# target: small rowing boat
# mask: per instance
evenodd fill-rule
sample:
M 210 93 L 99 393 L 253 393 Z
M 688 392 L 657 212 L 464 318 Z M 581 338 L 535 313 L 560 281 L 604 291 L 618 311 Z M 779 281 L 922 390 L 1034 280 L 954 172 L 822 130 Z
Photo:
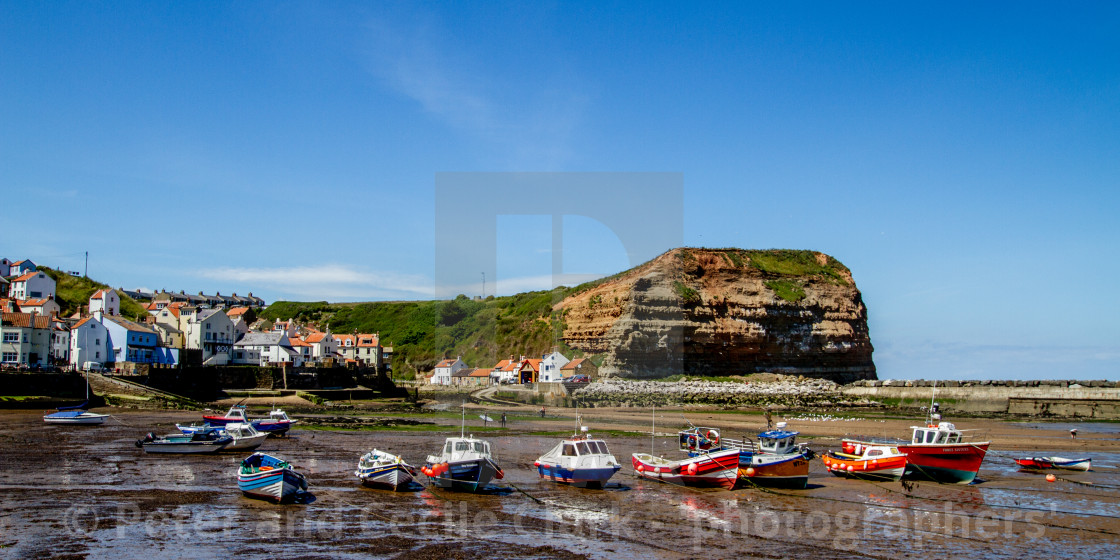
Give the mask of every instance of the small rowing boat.
M 294 499 L 298 492 L 307 490 L 308 486 L 305 476 L 295 470 L 290 463 L 263 453 L 257 452 L 242 461 L 237 471 L 238 487 L 246 497 L 270 500 L 278 503 Z
M 366 487 L 387 489 L 396 491 L 407 487 L 414 479 L 416 472 L 415 468 L 405 462 L 400 456 L 374 449 L 361 457 L 355 474 Z
M 1059 469 L 1083 471 L 1087 471 L 1091 470 L 1091 458 L 1077 459 L 1071 459 L 1059 457 L 1027 457 L 1015 459 L 1015 461 L 1022 469 Z

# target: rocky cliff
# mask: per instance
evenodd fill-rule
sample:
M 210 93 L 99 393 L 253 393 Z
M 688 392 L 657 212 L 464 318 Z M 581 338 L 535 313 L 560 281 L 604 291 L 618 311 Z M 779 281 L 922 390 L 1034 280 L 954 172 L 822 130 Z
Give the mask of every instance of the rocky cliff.
M 643 265 L 580 290 L 554 306 L 564 320 L 563 337 L 566 343 L 585 352 L 605 355 L 600 375 L 636 378 L 660 378 L 676 374 L 697 375 L 739 375 L 764 371 L 829 379 L 840 383 L 876 378 L 865 305 L 848 269 L 831 256 L 809 251 L 754 251 L 734 249 L 720 250 L 685 248 L 670 251 Z

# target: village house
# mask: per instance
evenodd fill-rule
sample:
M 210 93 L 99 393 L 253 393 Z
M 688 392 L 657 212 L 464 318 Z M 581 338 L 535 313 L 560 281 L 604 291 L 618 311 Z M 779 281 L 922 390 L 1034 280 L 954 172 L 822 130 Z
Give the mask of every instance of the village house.
M 70 341 L 70 365 L 77 369 L 85 369 L 86 363 L 94 363 L 98 365 L 111 361 L 109 357 L 109 336 L 108 331 L 104 325 L 93 317 L 87 317 L 82 319 L 71 328 Z
M 598 377 L 598 368 L 589 360 L 585 358 L 576 358 L 561 367 L 561 372 L 565 380 L 569 379 L 573 376 L 582 374 L 587 376 L 588 380 L 596 380 Z
M 0 313 L 0 363 L 9 366 L 33 367 L 47 365 L 50 356 L 51 342 L 51 321 L 49 317 L 31 313 Z
M 497 383 L 514 383 L 517 379 L 517 374 L 519 367 L 520 360 L 514 360 L 514 356 L 510 356 L 510 359 L 499 361 L 492 369 L 492 375 Z
M 99 312 L 93 316 L 104 325 L 108 333 L 110 355 L 112 359 L 106 361 L 115 364 L 119 369 L 124 363 L 174 365 L 178 362 L 178 352 L 174 349 L 160 347 L 158 334 L 152 329 L 121 317 Z
M 312 358 L 316 361 L 322 361 L 326 359 L 336 359 L 340 357 L 335 350 L 336 346 L 336 340 L 331 334 L 329 328 L 326 332 L 314 331 L 310 332 L 304 339 L 312 348 Z
M 7 276 L 19 276 L 31 272 L 37 271 L 37 265 L 30 260 L 23 260 L 11 263 Z
M 159 345 L 166 348 L 183 349 L 184 345 L 183 334 L 177 327 L 178 322 L 168 323 L 153 321 L 147 325 L 159 336 Z
M 570 360 L 554 349 L 553 351 L 543 356 L 540 363 L 539 382 L 558 382 L 562 381 L 561 368 L 568 363 Z
M 51 363 L 61 365 L 69 363 L 70 338 L 70 328 L 67 322 L 60 319 L 59 320 L 56 315 L 51 317 L 51 325 L 50 358 Z
M 214 309 L 202 309 L 195 307 L 184 307 L 179 310 L 180 319 L 178 328 L 183 334 L 185 349 L 202 349 L 202 361 L 204 365 L 223 365 L 230 360 L 229 353 L 235 341 L 233 326 L 227 315 L 223 311 Z
M 237 364 L 248 364 L 264 366 L 275 364 L 290 363 L 297 368 L 302 365 L 302 358 L 299 352 L 295 351 L 286 335 L 281 332 L 251 332 L 234 344 L 231 362 Z
M 518 370 L 517 382 L 521 384 L 535 383 L 540 381 L 540 373 L 541 359 L 522 359 L 519 365 Z
M 44 298 L 37 298 L 20 301 L 18 302 L 19 312 L 32 313 L 45 316 L 56 316 L 60 313 L 61 307 L 54 299 L 53 294 L 49 294 Z
M 30 271 L 12 279 L 9 286 L 8 297 L 18 300 L 24 300 L 47 297 L 47 295 L 56 293 L 56 284 L 55 280 L 43 272 L 37 271 Z
M 0 258 L 0 278 L 11 276 L 11 267 L 13 263 L 7 258 Z
M 98 312 L 102 312 L 106 315 L 116 316 L 120 315 L 120 301 L 117 293 L 111 289 L 99 289 L 90 296 L 88 309 L 91 316 Z
M 431 380 L 431 384 L 438 385 L 451 385 L 452 375 L 468 366 L 458 357 L 454 359 L 445 359 L 441 361 L 435 366 Z

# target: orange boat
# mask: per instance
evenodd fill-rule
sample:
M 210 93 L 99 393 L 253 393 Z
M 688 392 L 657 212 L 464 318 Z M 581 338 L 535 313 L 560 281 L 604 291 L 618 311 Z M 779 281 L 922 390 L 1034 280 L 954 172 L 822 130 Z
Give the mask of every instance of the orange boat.
M 907 462 L 906 455 L 896 447 L 884 444 L 857 442 L 845 440 L 842 444 L 843 452 L 829 452 L 822 457 L 825 466 L 835 476 L 883 481 L 898 481 L 904 474 Z

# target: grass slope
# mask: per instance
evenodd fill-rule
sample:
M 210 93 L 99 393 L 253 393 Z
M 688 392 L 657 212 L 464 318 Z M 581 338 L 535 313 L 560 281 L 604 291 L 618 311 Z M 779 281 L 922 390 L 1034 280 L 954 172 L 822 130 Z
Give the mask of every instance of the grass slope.
M 89 297 L 99 289 L 113 289 L 109 286 L 86 277 L 75 277 L 67 273 L 40 266 L 39 270 L 45 273 L 57 282 L 55 300 L 61 307 L 60 316 L 69 316 L 80 310 L 88 310 Z M 148 314 L 143 306 L 114 288 L 119 298 L 121 316 L 133 320 L 144 317 Z

